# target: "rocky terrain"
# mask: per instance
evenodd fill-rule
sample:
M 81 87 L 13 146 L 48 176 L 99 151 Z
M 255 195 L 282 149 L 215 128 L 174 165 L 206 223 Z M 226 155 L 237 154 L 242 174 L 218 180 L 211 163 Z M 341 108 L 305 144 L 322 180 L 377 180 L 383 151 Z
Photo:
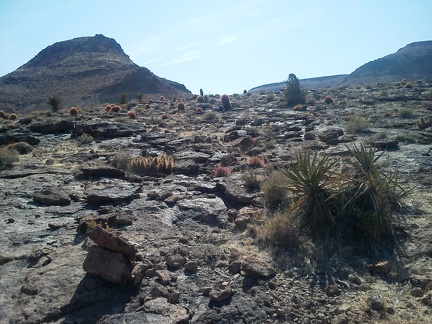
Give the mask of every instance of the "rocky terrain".
M 163 97 L 158 101 L 132 102 L 122 106 L 119 112 L 107 111 L 101 104 L 82 110 L 73 117 L 66 108 L 50 116 L 40 112 L 1 119 L 0 140 L 4 156 L 9 152 L 21 153 L 15 162 L 0 171 L 0 306 L 1 323 L 278 323 L 429 323 L 432 313 L 432 193 L 432 130 L 429 119 L 432 107 L 432 83 L 412 81 L 309 91 L 306 105 L 287 110 L 283 93 L 247 94 L 231 96 L 232 110 L 224 111 L 219 96 L 183 97 L 184 107 Z M 247 229 L 266 209 L 260 188 L 251 184 L 252 177 L 260 183 L 266 179 L 271 169 L 288 165 L 297 150 L 313 150 L 323 154 L 345 157 L 349 146 L 357 143 L 366 143 L 385 150 L 382 159 L 387 169 L 398 171 L 404 187 L 413 189 L 399 212 L 406 217 L 404 248 L 397 257 L 377 259 L 343 250 L 326 260 L 302 252 L 298 254 L 260 247 Z M 347 132 L 350 116 L 360 116 L 369 123 L 365 127 Z M 124 171 L 122 161 L 129 158 L 136 162 L 134 172 Z M 260 157 L 264 163 L 251 164 L 252 157 Z M 324 104 L 325 96 L 331 96 L 334 103 Z
M 96 35 L 92 37 L 81 37 L 56 43 L 47 47 L 39 53 L 31 60 L 16 70 L 0 78 L 0 106 L 5 110 L 19 112 L 30 112 L 34 110 L 48 108 L 47 101 L 49 97 L 58 96 L 62 101 L 64 107 L 100 104 L 109 101 L 118 103 L 123 93 L 130 100 L 141 94 L 153 95 L 156 99 L 162 94 L 168 98 L 181 97 L 191 93 L 181 84 L 158 77 L 144 67 L 139 66 L 132 62 L 115 40 L 101 35 Z

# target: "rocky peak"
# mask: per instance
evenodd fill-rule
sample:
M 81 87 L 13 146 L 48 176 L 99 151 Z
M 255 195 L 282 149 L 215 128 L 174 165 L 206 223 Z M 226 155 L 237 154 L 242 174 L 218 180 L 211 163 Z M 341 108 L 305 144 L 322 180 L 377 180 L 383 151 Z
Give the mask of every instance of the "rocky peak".
M 49 46 L 36 55 L 33 59 L 16 70 L 0 78 L 0 106 L 7 111 L 27 112 L 35 110 L 48 109 L 47 99 L 55 94 L 62 99 L 63 107 L 74 106 L 85 107 L 108 102 L 118 102 L 122 94 L 126 94 L 129 99 L 134 99 L 139 93 L 155 99 L 163 95 L 165 98 L 185 97 L 191 94 L 184 85 L 158 77 L 146 68 L 141 67 L 134 63 L 115 40 L 101 35 L 96 35 L 92 37 L 81 37 L 70 40 L 59 42 Z
M 82 66 L 82 62 L 95 61 L 105 64 L 113 64 L 129 66 L 136 66 L 124 52 L 120 45 L 114 39 L 106 37 L 101 34 L 98 34 L 92 37 L 81 37 L 55 43 L 49 46 L 40 52 L 31 60 L 19 68 L 18 71 L 34 68 L 57 67 L 67 65 L 77 65 Z

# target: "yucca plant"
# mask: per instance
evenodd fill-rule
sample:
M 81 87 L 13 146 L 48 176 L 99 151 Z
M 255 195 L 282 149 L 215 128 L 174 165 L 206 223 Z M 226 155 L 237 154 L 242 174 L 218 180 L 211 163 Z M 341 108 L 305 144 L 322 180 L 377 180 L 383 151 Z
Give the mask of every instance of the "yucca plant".
M 397 174 L 392 172 L 384 173 L 377 164 L 377 160 L 382 157 L 383 153 L 377 154 L 377 150 L 371 147 L 367 148 L 365 144 L 361 144 L 349 150 L 353 160 L 349 162 L 353 168 L 353 172 L 348 179 L 348 185 L 340 195 L 340 199 L 343 203 L 339 213 L 341 229 L 341 233 L 350 240 L 356 241 L 365 247 L 371 248 L 375 248 L 379 246 L 383 248 L 394 248 L 396 243 L 394 231 L 396 220 L 400 221 L 395 212 L 400 205 L 400 200 L 408 194 L 399 184 Z
M 338 160 L 331 160 L 329 156 L 318 157 L 317 153 L 307 152 L 298 152 L 296 155 L 296 164 L 287 169 L 282 171 L 286 178 L 287 182 L 287 188 L 294 196 L 293 210 L 296 216 L 300 218 L 300 225 L 308 228 L 313 236 L 329 235 L 335 226 L 335 206 L 332 191 L 334 187 L 340 185 L 340 180 L 335 171 Z M 328 231 L 323 231 L 323 229 L 328 229 Z

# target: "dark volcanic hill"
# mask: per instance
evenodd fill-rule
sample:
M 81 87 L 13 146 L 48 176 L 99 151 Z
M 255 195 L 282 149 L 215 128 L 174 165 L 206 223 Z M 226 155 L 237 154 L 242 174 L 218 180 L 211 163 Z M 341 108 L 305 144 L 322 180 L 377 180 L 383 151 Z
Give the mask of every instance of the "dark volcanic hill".
M 301 88 L 306 89 L 317 89 L 329 87 L 331 88 L 336 86 L 348 75 L 337 75 L 333 76 L 328 76 L 312 78 L 303 79 L 299 79 Z M 267 84 L 250 89 L 250 92 L 278 92 L 287 87 L 284 81 L 276 83 Z
M 428 81 L 432 80 L 432 41 L 424 41 L 412 43 L 400 49 L 395 53 L 386 56 L 363 65 L 348 75 L 340 75 L 303 79 L 300 80 L 300 86 L 305 89 L 317 89 L 327 87 L 332 87 L 366 84 L 376 82 L 380 82 L 385 83 L 398 81 L 405 79 L 413 81 L 420 80 Z M 251 89 L 250 92 L 264 92 L 269 91 L 278 92 L 286 87 L 284 82 L 275 83 L 262 85 Z
M 397 52 L 365 64 L 357 69 L 344 79 L 340 85 L 344 86 L 349 85 L 365 84 L 375 82 L 381 82 L 385 83 L 398 81 L 402 79 L 413 80 L 432 80 L 432 41 L 425 41 L 412 43 L 398 50 Z
M 162 95 L 169 97 L 184 96 L 190 93 L 184 85 L 158 77 L 147 69 L 139 66 L 132 62 L 115 40 L 101 35 L 96 35 L 92 37 L 82 37 L 56 43 L 44 49 L 31 60 L 13 72 L 0 78 L 0 104 L 2 109 L 24 111 L 47 108 L 46 101 L 51 95 L 58 95 L 62 100 L 64 106 L 83 106 L 109 102 L 118 102 L 122 93 L 127 93 L 129 99 L 135 98 L 138 93 L 157 96 Z

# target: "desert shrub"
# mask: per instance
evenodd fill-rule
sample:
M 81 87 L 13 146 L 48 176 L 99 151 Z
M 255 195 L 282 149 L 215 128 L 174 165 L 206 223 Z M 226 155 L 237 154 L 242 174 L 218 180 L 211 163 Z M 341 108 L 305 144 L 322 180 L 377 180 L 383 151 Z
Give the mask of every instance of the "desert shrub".
M 264 166 L 264 160 L 260 157 L 251 157 L 249 161 L 249 166 L 253 168 L 259 168 Z
M 229 97 L 229 96 L 225 94 L 221 96 L 221 101 L 224 111 L 227 111 L 232 109 L 232 108 Z
M 7 147 L 4 147 L 0 148 L 0 170 L 10 168 L 12 167 L 13 163 L 18 161 L 19 159 L 19 154 L 16 149 L 11 149 Z
M 206 121 L 213 122 L 217 122 L 219 120 L 218 115 L 214 112 L 209 111 L 211 112 L 206 112 L 203 116 L 203 117 Z
M 9 120 L 17 120 L 18 118 L 17 114 L 15 113 L 11 113 L 9 116 Z
M 128 93 L 121 93 L 120 97 L 119 104 L 126 104 L 128 95 L 126 94 Z
M 383 89 L 380 91 L 380 95 L 384 97 L 387 97 L 388 95 L 388 90 L 387 89 Z
M 131 119 L 136 119 L 137 117 L 137 115 L 135 111 L 130 111 L 125 115 Z
M 85 133 L 83 134 L 82 135 L 78 137 L 78 142 L 83 145 L 86 144 L 92 143 L 94 139 L 90 134 Z
M 79 114 L 79 110 L 75 107 L 71 107 L 69 110 L 70 115 L 73 116 L 78 116 Z
M 14 150 L 18 152 L 20 154 L 27 154 L 32 152 L 33 151 L 33 147 L 29 144 L 25 142 L 16 142 L 18 143 L 9 144 L 6 148 L 10 150 Z
M 300 83 L 295 74 L 289 74 L 289 78 L 285 81 L 286 87 L 285 92 L 286 100 L 287 98 L 288 107 L 292 107 L 298 104 L 302 104 L 305 103 L 305 97 L 306 95 L 304 91 L 300 89 Z
M 281 211 L 277 211 L 274 215 L 271 215 L 267 221 L 261 226 L 254 224 L 249 227 L 249 230 L 252 231 L 259 245 L 267 247 L 282 247 L 286 249 L 290 249 L 297 250 L 305 246 L 307 239 L 302 232 L 301 227 L 296 219 L 289 213 Z
M 60 108 L 61 100 L 62 102 L 61 98 L 55 95 L 50 97 L 49 96 L 47 103 L 51 106 L 52 112 L 57 112 Z
M 416 140 L 410 135 L 404 135 L 400 134 L 395 137 L 396 142 L 397 141 L 406 144 L 415 144 L 416 142 Z
M 222 166 L 218 166 L 213 173 L 214 177 L 225 177 L 231 175 L 232 171 L 227 167 Z
M 136 98 L 140 103 L 143 99 L 143 94 L 142 93 L 138 93 L 136 96 Z
M 185 110 L 185 103 L 183 102 L 179 102 L 177 105 L 177 109 L 179 110 L 183 110 L 181 111 Z
M 269 92 L 268 94 L 267 92 L 266 98 L 267 102 L 271 102 L 275 100 L 275 96 L 273 92 Z
M 289 204 L 288 193 L 285 180 L 283 175 L 281 171 L 276 170 L 271 172 L 263 182 L 261 185 L 261 189 L 263 194 L 264 204 L 271 212 L 282 209 L 287 208 Z
M 326 96 L 324 99 L 324 103 L 327 104 L 331 104 L 335 101 L 334 100 L 331 96 Z
M 114 167 L 119 169 L 126 170 L 129 168 L 129 162 L 131 158 L 130 155 L 123 153 L 121 154 L 119 154 L 115 155 L 111 163 Z
M 370 127 L 370 123 L 363 118 L 364 117 L 356 116 L 350 116 L 345 128 L 347 132 L 352 134 L 362 132 L 366 130 Z
M 0 118 L 5 119 L 7 119 L 7 117 L 6 113 L 2 110 L 0 110 Z
M 414 111 L 412 109 L 406 108 L 400 108 L 398 111 L 399 117 L 405 119 L 409 119 L 414 118 Z
M 422 130 L 431 126 L 432 126 L 432 118 L 428 118 L 422 117 L 416 121 L 416 124 L 419 130 Z
M 256 173 L 251 170 L 247 170 L 243 175 L 242 178 L 245 184 L 245 187 L 250 190 L 260 189 L 260 181 L 256 174 Z

